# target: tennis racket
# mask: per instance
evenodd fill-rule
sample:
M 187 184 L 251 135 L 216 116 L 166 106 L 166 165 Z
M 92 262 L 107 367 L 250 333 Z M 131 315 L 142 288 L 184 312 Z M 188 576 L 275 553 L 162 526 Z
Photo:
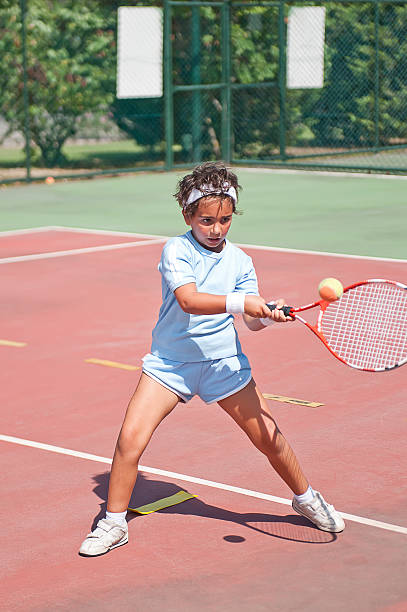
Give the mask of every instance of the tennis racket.
M 335 357 L 347 365 L 357 369 L 374 372 L 390 370 L 407 363 L 407 286 L 395 281 L 380 279 L 369 279 L 346 287 L 341 298 L 333 302 L 322 300 L 296 308 L 286 306 L 282 308 L 285 315 L 302 322 L 318 337 Z M 319 312 L 316 324 L 312 325 L 296 313 L 319 307 Z M 275 309 L 276 305 L 268 305 L 271 310 Z

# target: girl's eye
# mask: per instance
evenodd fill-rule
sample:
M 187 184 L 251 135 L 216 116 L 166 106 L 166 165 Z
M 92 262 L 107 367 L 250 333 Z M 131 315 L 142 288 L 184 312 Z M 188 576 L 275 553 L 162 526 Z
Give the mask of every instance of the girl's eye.
M 228 223 L 231 219 L 231 217 L 229 216 L 227 217 L 223 217 L 221 221 L 222 223 L 223 224 Z

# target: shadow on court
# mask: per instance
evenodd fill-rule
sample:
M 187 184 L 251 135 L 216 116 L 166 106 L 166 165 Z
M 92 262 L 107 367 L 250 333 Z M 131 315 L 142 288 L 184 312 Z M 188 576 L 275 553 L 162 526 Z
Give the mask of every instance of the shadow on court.
M 208 504 L 198 498 L 194 498 L 156 512 L 160 513 L 196 516 L 212 519 L 245 527 L 268 536 L 291 541 L 310 544 L 327 544 L 337 541 L 337 534 L 322 531 L 313 526 L 307 519 L 293 513 L 285 516 L 261 513 L 241 513 Z M 170 482 L 150 479 L 143 474 L 139 473 L 135 489 L 130 502 L 130 507 L 138 507 L 169 496 L 186 489 Z M 93 491 L 102 501 L 99 513 L 95 516 L 91 530 L 95 528 L 98 521 L 105 516 L 109 478 L 109 472 L 104 472 L 93 477 L 95 484 Z M 226 541 L 235 544 L 245 542 L 247 538 L 229 533 L 222 538 Z M 127 517 L 129 522 L 138 519 L 148 520 L 149 515 L 140 515 L 129 512 Z

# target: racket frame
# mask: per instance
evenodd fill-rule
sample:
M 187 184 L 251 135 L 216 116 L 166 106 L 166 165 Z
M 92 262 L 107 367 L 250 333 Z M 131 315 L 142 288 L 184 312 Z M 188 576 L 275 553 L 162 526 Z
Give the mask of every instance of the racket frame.
M 294 320 L 298 320 L 308 327 L 323 343 L 333 356 L 343 363 L 355 369 L 371 372 L 389 371 L 407 363 L 407 356 L 392 367 L 385 367 L 376 369 L 372 368 L 366 368 L 349 363 L 334 351 L 329 345 L 322 331 L 322 323 L 325 312 L 328 306 L 332 303 L 322 299 L 299 307 L 294 307 L 286 306 L 282 308 L 285 315 L 290 317 Z M 378 278 L 373 278 L 354 283 L 344 288 L 343 294 L 359 286 L 374 283 L 385 283 L 393 285 L 407 291 L 407 286 L 397 281 Z M 312 325 L 297 313 L 311 309 L 319 306 L 320 308 L 316 324 Z M 268 306 L 273 310 L 273 305 Z

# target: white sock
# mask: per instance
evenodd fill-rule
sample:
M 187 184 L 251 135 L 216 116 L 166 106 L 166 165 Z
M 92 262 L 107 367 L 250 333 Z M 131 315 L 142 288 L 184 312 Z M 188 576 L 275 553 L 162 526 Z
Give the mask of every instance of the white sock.
M 313 499 L 315 495 L 315 494 L 313 490 L 309 484 L 308 488 L 305 493 L 298 495 L 293 494 L 295 498 L 300 504 L 306 503 L 310 503 Z
M 127 510 L 123 512 L 112 512 L 106 511 L 106 519 L 107 519 L 111 520 L 120 525 L 127 524 L 126 522 L 126 518 Z

